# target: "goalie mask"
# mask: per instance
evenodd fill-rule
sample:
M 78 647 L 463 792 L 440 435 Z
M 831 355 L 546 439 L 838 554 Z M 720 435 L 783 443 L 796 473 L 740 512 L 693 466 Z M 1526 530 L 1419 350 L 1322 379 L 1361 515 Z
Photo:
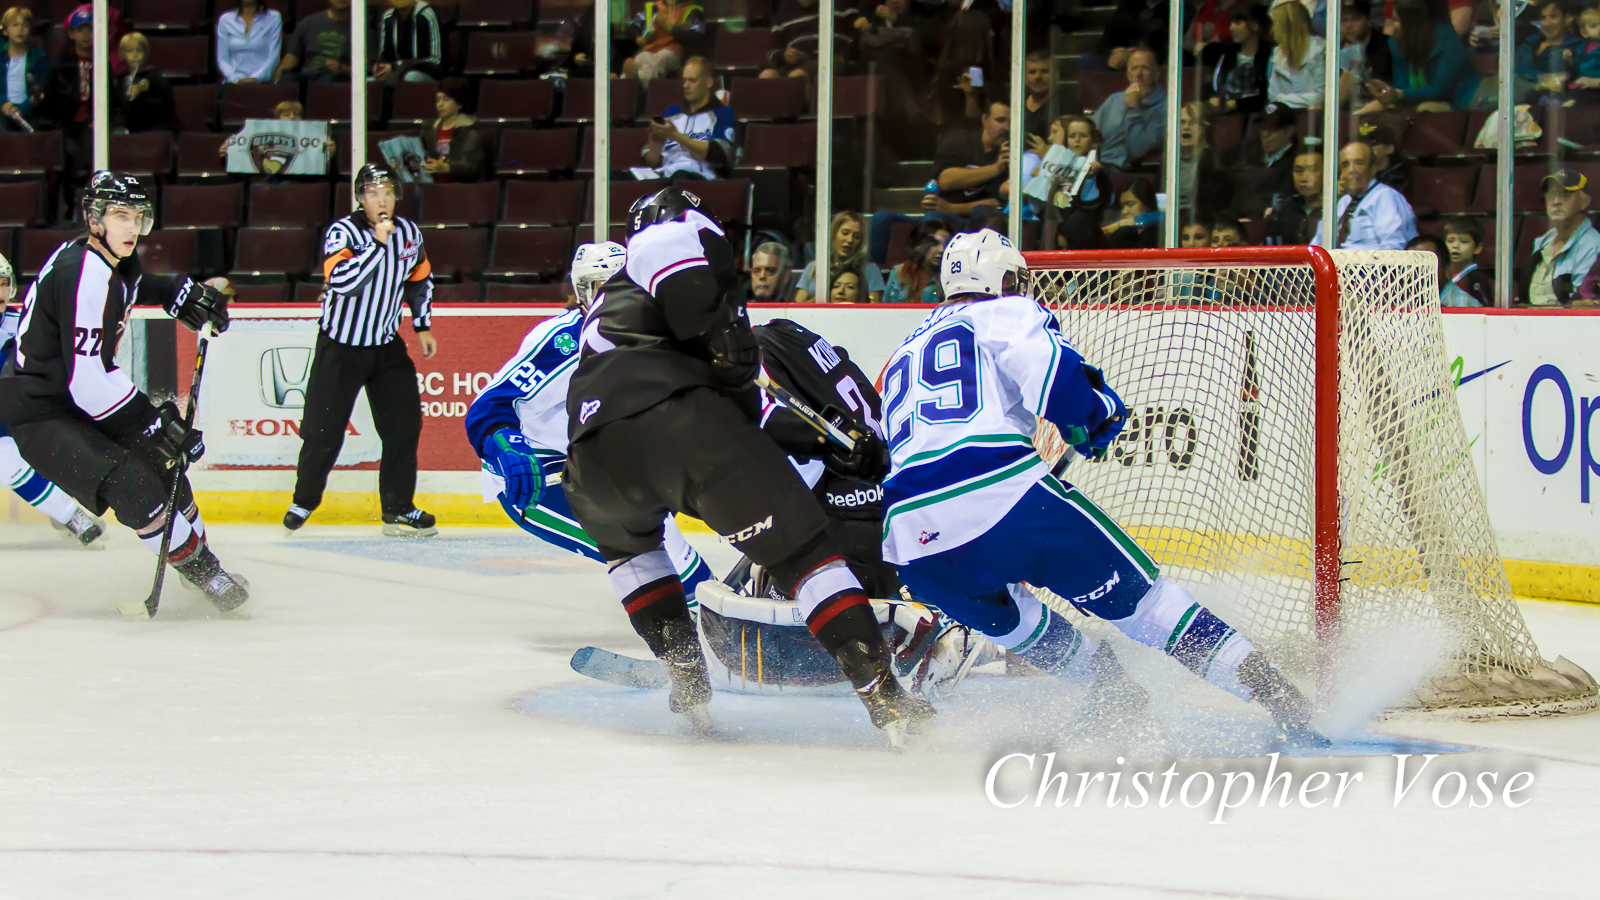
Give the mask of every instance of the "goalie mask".
M 94 174 L 82 197 L 80 212 L 91 233 L 99 237 L 105 235 L 105 218 L 109 210 L 129 210 L 134 217 L 133 228 L 139 236 L 149 235 L 154 223 L 154 207 L 148 191 L 133 175 L 102 170 Z
M 585 311 L 589 309 L 598 288 L 624 267 L 626 260 L 626 253 L 622 245 L 607 241 L 598 243 L 587 243 L 580 246 L 574 256 L 570 271 L 570 277 L 579 307 Z
M 1027 263 L 1021 254 L 1007 238 L 989 228 L 973 233 L 964 233 L 953 236 L 944 250 L 940 267 L 940 283 L 945 298 L 949 299 L 964 295 L 980 295 L 992 297 L 1021 292 L 1026 288 Z

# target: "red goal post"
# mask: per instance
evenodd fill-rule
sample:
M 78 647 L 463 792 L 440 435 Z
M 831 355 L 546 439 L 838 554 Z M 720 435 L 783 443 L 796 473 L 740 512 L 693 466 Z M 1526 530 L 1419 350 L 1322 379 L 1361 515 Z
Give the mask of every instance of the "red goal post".
M 1161 561 L 1165 574 L 1181 581 L 1305 683 L 1330 684 L 1340 640 L 1411 624 L 1447 634 L 1447 661 L 1407 705 L 1468 717 L 1557 714 L 1595 708 L 1596 682 L 1570 662 L 1542 660 L 1513 600 L 1475 473 L 1443 342 L 1436 263 L 1423 253 L 1327 251 L 1312 246 L 1027 253 L 1032 295 L 1056 315 L 1065 333 L 1129 407 L 1129 424 L 1102 462 L 1075 460 L 1066 474 Z M 1065 449 L 1053 428 L 1043 423 L 1036 444 L 1052 463 Z

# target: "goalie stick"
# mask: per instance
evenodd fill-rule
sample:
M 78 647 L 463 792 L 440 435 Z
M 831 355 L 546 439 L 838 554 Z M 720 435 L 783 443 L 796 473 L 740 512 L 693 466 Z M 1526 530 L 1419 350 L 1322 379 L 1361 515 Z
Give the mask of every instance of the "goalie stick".
M 152 619 L 158 610 L 177 512 L 176 507 L 181 484 L 188 466 L 187 457 L 181 454 L 173 463 L 174 473 L 167 504 L 167 519 L 163 529 L 153 587 L 149 595 L 141 605 L 117 603 L 124 617 L 136 619 Z M 213 335 L 209 321 L 200 330 L 197 344 L 195 368 L 190 389 L 185 419 L 186 428 L 192 429 L 197 415 L 200 387 L 210 341 Z
M 625 687 L 648 690 L 663 690 L 670 688 L 670 679 L 660 661 L 634 658 L 587 645 L 575 652 L 570 663 L 574 671 L 600 681 Z

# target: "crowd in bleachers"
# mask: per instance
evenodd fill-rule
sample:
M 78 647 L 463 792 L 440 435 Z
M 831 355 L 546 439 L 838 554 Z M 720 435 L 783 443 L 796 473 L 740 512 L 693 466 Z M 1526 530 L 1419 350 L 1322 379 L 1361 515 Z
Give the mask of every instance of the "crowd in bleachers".
M 1582 154 L 1600 139 L 1600 9 L 1535 2 L 1517 20 L 1515 71 L 1497 72 L 1498 29 L 1491 0 L 1342 0 L 1339 45 L 1341 127 L 1336 143 L 1321 135 L 1326 0 L 1206 0 L 1184 4 L 1181 60 L 1167 59 L 1168 0 L 1029 3 L 1021 111 L 1010 110 L 1010 8 L 996 0 L 894 0 L 835 3 L 834 47 L 821 47 L 818 0 L 629 0 L 612 25 L 609 154 L 611 221 L 659 184 L 690 182 L 732 230 L 753 299 L 935 301 L 934 261 L 951 232 L 1005 224 L 1010 156 L 1020 153 L 1026 181 L 1056 145 L 1093 160 L 1075 183 L 1054 185 L 1049 203 L 1024 198 L 1024 248 L 1159 247 L 1168 214 L 1179 216 L 1184 243 L 1319 243 L 1323 152 L 1339 155 L 1338 247 L 1438 248 L 1447 301 L 1480 302 L 1492 294 L 1496 173 L 1489 145 L 1500 75 L 1514 80 L 1518 155 L 1511 181 L 1516 299 L 1536 305 L 1588 304 L 1595 293 L 1600 236 L 1588 219 L 1597 164 Z M 234 275 L 248 300 L 313 300 L 320 289 L 315 238 L 347 204 L 351 0 L 111 0 L 111 163 L 158 186 L 160 229 L 145 241 L 147 267 Z M 572 247 L 593 237 L 591 183 L 595 168 L 593 4 L 579 0 L 368 0 L 367 159 L 391 136 L 417 135 L 432 183 L 406 192 L 402 212 L 422 224 L 443 300 L 556 299 Z M 30 278 L 69 228 L 92 155 L 92 7 L 63 0 L 19 0 L 0 19 L 9 64 L 0 125 L 0 246 Z M 249 119 L 283 117 L 331 123 L 327 177 L 230 175 L 219 147 Z M 832 50 L 834 65 L 834 186 L 830 206 L 830 284 L 817 285 L 812 260 L 818 54 Z M 1157 195 L 1164 180 L 1168 64 L 1183 65 L 1176 203 Z M 1012 115 L 1023 116 L 1024 146 L 1009 144 Z

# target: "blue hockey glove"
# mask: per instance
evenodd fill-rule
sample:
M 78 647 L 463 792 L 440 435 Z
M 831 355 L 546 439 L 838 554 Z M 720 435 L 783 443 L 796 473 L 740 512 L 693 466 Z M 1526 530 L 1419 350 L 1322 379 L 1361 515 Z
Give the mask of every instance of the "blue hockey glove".
M 1104 458 L 1110 445 L 1126 426 L 1127 410 L 1119 396 L 1108 387 L 1104 386 L 1103 381 L 1095 387 L 1099 394 L 1111 401 L 1113 413 L 1088 432 L 1082 442 L 1074 445 L 1074 449 L 1085 458 L 1097 460 Z M 1093 370 L 1097 375 L 1099 370 Z
M 494 434 L 484 449 L 484 459 L 491 471 L 505 480 L 503 496 L 514 509 L 525 510 L 538 502 L 544 490 L 544 476 L 540 462 L 521 433 L 505 427 Z

